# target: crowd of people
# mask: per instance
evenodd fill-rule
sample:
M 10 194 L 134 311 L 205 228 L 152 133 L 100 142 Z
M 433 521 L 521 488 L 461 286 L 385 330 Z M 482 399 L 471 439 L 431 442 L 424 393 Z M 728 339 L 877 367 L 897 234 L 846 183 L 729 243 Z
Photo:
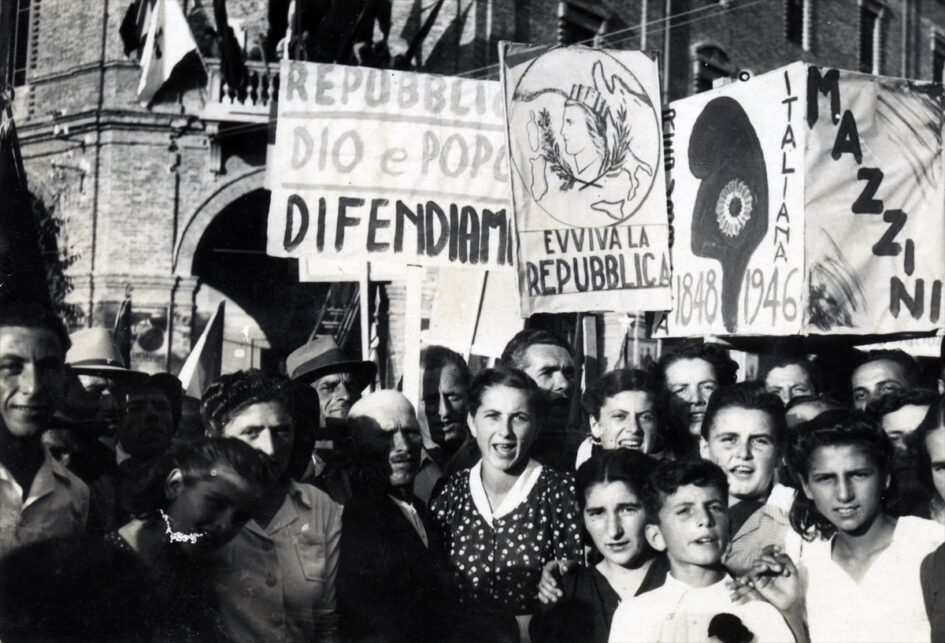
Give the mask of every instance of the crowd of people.
M 930 373 L 902 351 L 851 351 L 842 359 L 776 350 L 760 355 L 761 377 L 745 381 L 725 346 L 695 341 L 675 345 L 647 370 L 619 369 L 604 374 L 581 390 L 570 345 L 551 332 L 533 327 L 513 336 L 496 365 L 473 374 L 461 355 L 438 345 L 423 349 L 418 409 L 398 390 L 366 392 L 376 376 L 374 363 L 349 358 L 330 338 L 317 337 L 288 356 L 283 375 L 253 369 L 222 375 L 197 400 L 185 396 L 175 376 L 131 371 L 104 328 L 68 333 L 57 315 L 33 304 L 0 305 L 0 641 L 45 640 L 184 641 L 722 641 L 945 641 L 945 369 Z

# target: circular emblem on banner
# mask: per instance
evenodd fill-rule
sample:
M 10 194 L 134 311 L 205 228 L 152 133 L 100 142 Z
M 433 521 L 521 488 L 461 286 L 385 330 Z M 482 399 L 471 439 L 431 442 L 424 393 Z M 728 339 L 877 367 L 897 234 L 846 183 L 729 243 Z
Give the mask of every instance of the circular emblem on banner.
M 652 190 L 657 172 L 661 171 L 659 113 L 637 76 L 613 56 L 603 51 L 580 47 L 552 49 L 530 62 L 515 86 L 508 113 L 513 165 L 529 195 L 540 208 L 557 222 L 574 227 L 593 227 L 619 223 L 631 218 L 645 201 Z

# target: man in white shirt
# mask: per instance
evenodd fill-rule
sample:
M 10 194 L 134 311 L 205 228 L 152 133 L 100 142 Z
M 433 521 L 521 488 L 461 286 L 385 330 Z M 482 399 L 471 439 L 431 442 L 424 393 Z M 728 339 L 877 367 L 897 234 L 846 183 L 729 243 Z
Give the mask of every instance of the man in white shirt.
M 65 380 L 65 354 L 69 344 L 68 336 L 60 319 L 48 309 L 32 304 L 8 304 L 0 308 L 0 556 L 16 548 L 32 542 L 59 537 L 77 537 L 84 531 L 89 509 L 89 491 L 85 484 L 48 455 L 42 444 L 41 436 L 61 403 Z
M 721 623 L 729 627 L 740 625 L 751 632 L 756 642 L 796 640 L 792 630 L 778 611 L 769 604 L 758 601 L 738 605 L 733 602 L 726 582 L 731 580 L 722 564 L 722 557 L 729 544 L 728 487 L 725 473 L 715 465 L 703 460 L 679 460 L 662 463 L 650 477 L 643 493 L 649 523 L 644 530 L 647 540 L 654 549 L 666 552 L 670 565 L 670 572 L 664 585 L 620 604 L 611 623 L 610 643 L 621 643 L 633 641 L 662 642 L 707 641 Z M 797 632 L 804 631 L 799 617 L 796 621 Z

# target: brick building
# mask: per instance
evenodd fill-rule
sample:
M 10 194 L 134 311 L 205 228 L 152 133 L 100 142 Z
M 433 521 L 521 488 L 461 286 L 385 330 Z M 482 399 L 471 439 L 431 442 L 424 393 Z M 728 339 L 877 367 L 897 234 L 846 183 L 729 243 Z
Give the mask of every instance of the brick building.
M 81 324 L 110 325 L 120 301 L 131 296 L 138 337 L 132 358 L 139 369 L 177 368 L 218 300 L 228 299 L 228 366 L 272 364 L 307 337 L 325 293 L 325 285 L 298 283 L 297 263 L 264 256 L 268 193 L 263 186 L 270 103 L 277 89 L 277 63 L 248 59 L 246 82 L 238 91 L 224 86 L 210 32 L 215 25 L 211 0 L 179 0 L 203 49 L 207 72 L 161 92 L 148 110 L 135 99 L 141 69 L 135 56 L 126 56 L 119 30 L 130 0 L 10 0 L 8 80 L 16 89 L 14 109 L 32 191 L 66 223 L 59 245 L 75 258 L 68 270 L 75 288 L 68 297 L 82 312 Z M 945 56 L 945 2 L 932 0 L 446 0 L 412 63 L 428 72 L 498 78 L 496 45 L 500 39 L 541 43 L 586 42 L 610 47 L 657 50 L 664 64 L 664 91 L 669 99 L 682 97 L 744 72 L 755 74 L 798 60 L 895 76 L 941 79 Z M 255 41 L 278 23 L 270 13 L 289 3 L 276 0 L 229 0 L 230 21 L 253 59 Z M 388 44 L 391 54 L 404 51 L 425 20 L 434 2 L 392 0 Z M 627 325 L 609 314 L 596 329 L 603 354 L 611 356 L 619 350 Z M 394 287 L 388 291 L 391 319 L 396 318 L 403 294 Z

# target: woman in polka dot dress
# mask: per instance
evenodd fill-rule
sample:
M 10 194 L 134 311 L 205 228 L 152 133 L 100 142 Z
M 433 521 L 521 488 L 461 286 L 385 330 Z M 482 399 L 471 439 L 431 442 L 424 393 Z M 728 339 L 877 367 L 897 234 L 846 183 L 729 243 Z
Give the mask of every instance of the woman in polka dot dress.
M 457 584 L 463 611 L 472 614 L 490 614 L 523 615 L 532 613 L 537 605 L 537 590 L 543 564 L 552 559 L 582 560 L 583 555 L 573 481 L 571 476 L 548 468 L 529 458 L 529 451 L 539 430 L 540 400 L 538 388 L 527 375 L 518 370 L 488 369 L 474 379 L 469 392 L 469 424 L 483 458 L 470 469 L 455 473 L 431 504 L 434 523 L 441 532 L 449 554 L 450 566 Z

